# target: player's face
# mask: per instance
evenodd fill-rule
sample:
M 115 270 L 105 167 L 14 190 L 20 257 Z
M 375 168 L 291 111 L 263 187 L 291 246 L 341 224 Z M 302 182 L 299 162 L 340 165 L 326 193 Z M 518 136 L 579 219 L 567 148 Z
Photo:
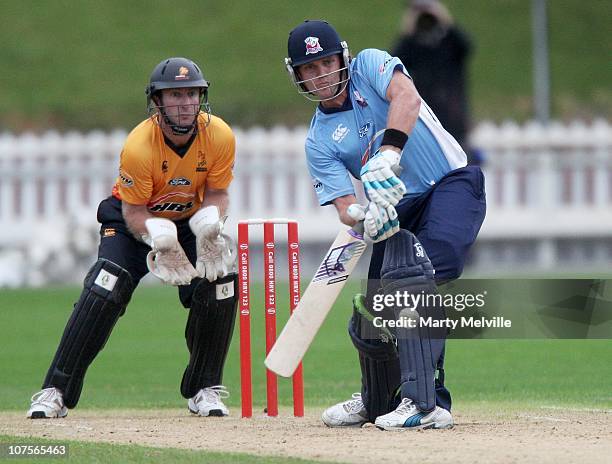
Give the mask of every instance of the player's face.
M 198 115 L 200 104 L 200 88 L 187 88 L 165 89 L 161 91 L 161 98 L 167 117 L 176 124 L 183 126 L 187 126 L 193 123 L 194 117 Z
M 341 73 L 339 71 L 341 67 L 340 57 L 337 55 L 332 55 L 302 65 L 297 68 L 299 76 L 307 90 L 313 93 L 318 97 L 324 99 L 334 96 L 337 91 L 337 86 L 341 79 Z

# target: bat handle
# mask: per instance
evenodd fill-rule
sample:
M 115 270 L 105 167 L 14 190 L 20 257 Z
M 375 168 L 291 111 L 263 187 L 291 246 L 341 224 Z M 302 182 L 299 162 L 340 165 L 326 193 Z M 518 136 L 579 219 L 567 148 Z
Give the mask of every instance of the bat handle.
M 350 234 L 354 236 L 363 240 L 364 230 L 364 226 L 363 221 L 358 221 L 349 231 Z

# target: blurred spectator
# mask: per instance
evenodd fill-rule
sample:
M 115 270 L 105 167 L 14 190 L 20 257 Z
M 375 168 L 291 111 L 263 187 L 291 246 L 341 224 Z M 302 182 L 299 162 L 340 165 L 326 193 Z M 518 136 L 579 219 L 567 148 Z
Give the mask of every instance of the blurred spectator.
M 469 148 L 467 138 L 470 123 L 467 96 L 467 60 L 472 49 L 472 45 L 468 36 L 462 29 L 453 23 L 453 19 L 445 6 L 436 0 L 409 0 L 404 18 L 402 34 L 398 39 L 391 54 L 400 58 L 412 77 L 421 96 L 433 110 L 447 131 L 451 133 L 469 155 Z

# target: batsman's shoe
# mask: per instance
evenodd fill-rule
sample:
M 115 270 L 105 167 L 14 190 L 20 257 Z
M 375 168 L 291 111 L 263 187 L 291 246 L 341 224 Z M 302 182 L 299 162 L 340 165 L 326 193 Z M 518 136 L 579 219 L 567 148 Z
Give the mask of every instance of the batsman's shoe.
M 201 389 L 195 396 L 188 401 L 188 409 L 194 414 L 207 417 L 208 416 L 213 416 L 220 417 L 229 415 L 229 411 L 221 399 L 229 397 L 229 393 L 224 385 L 218 385 Z
M 379 429 L 388 430 L 409 429 L 407 428 L 420 429 L 444 429 L 453 427 L 453 420 L 450 412 L 440 407 L 436 406 L 434 410 L 430 412 L 422 412 L 415 406 L 412 400 L 408 398 L 404 398 L 397 408 L 392 412 L 376 418 L 375 424 Z
M 325 410 L 322 415 L 322 420 L 324 424 L 330 427 L 359 427 L 368 422 L 367 412 L 361 398 L 361 393 L 353 393 L 352 399 L 335 405 Z
M 54 418 L 64 418 L 67 414 L 67 409 L 64 404 L 62 393 L 57 389 L 53 387 L 43 389 L 43 390 L 33 395 L 31 399 L 32 403 L 27 413 L 27 418 L 35 419 Z

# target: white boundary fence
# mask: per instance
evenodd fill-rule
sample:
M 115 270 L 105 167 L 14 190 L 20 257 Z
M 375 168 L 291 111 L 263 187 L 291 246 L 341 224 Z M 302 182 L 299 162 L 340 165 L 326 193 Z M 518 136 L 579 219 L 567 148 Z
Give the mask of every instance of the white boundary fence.
M 522 126 L 510 123 L 497 126 L 486 123 L 479 125 L 472 134 L 473 143 L 484 152 L 488 210 L 473 261 L 477 268 L 517 267 L 521 264 L 542 269 L 551 269 L 567 261 L 573 265 L 606 264 L 612 260 L 612 125 L 600 120 L 588 125 L 578 121 L 567 125 L 555 123 L 545 128 L 533 122 Z M 117 172 L 119 154 L 127 133 L 123 131 L 105 133 L 96 131 L 86 134 L 48 132 L 39 136 L 27 133 L 22 135 L 0 134 L 0 285 L 45 282 L 44 263 L 53 257 L 74 255 L 90 258 L 95 253 L 97 238 L 96 208 L 99 201 L 109 194 Z M 305 164 L 303 148 L 307 128 L 290 129 L 277 127 L 270 130 L 256 128 L 245 130 L 236 129 L 237 145 L 236 178 L 231 187 L 232 207 L 230 228 L 241 217 L 291 217 L 300 221 L 300 236 L 303 243 L 329 243 L 338 228 L 334 207 L 319 208 Z M 19 278 L 7 277 L 22 274 L 33 267 L 40 270 L 38 277 Z
M 554 123 L 545 128 L 535 122 L 520 126 L 510 123 L 497 127 L 490 124 L 481 124 L 472 134 L 473 145 L 483 148 L 487 155 L 485 169 L 488 208 L 487 217 L 481 233 L 475 258 L 481 268 L 503 268 L 552 270 L 559 271 L 564 265 L 566 271 L 607 270 L 612 262 L 612 128 L 608 122 L 599 120 L 590 125 L 577 121 L 567 125 Z

